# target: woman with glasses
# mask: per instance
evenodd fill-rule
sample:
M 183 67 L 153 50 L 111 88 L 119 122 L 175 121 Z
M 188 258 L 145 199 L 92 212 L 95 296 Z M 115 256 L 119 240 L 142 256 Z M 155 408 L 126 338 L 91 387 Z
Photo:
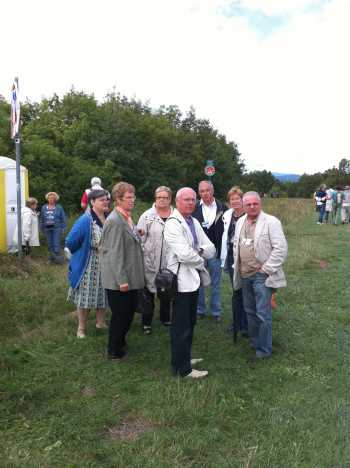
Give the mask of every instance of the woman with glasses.
M 151 334 L 154 311 L 154 301 L 156 292 L 155 281 L 155 277 L 160 268 L 166 268 L 167 262 L 167 247 L 163 238 L 163 233 L 166 221 L 173 211 L 171 204 L 172 194 L 171 189 L 165 186 L 161 186 L 156 189 L 154 194 L 155 200 L 153 206 L 142 214 L 137 224 L 142 241 L 144 260 L 145 275 L 146 287 L 144 293 L 146 296 L 144 303 L 142 318 L 142 325 L 144 334 L 147 335 Z M 165 326 L 171 325 L 170 316 L 170 301 L 160 299 L 160 321 Z
M 112 196 L 115 203 L 115 208 L 109 216 L 104 226 L 101 244 L 101 260 L 102 282 L 103 286 L 107 291 L 108 300 L 112 313 L 109 330 L 109 337 L 107 354 L 110 359 L 118 361 L 126 356 L 126 336 L 130 328 L 137 305 L 138 291 L 144 288 L 144 274 L 141 241 L 137 228 L 134 224 L 131 216 L 135 201 L 135 188 L 130 183 L 120 182 L 113 187 Z
M 102 284 L 100 260 L 98 250 L 107 213 L 109 200 L 107 194 L 104 190 L 92 190 L 88 197 L 90 209 L 76 221 L 67 237 L 65 244 L 65 250 L 66 254 L 70 259 L 68 277 L 70 283 L 70 287 L 67 298 L 77 306 L 78 325 L 77 338 L 85 338 L 86 334 L 86 325 L 88 314 L 90 309 L 96 309 L 96 328 L 101 329 L 106 328 L 105 322 L 106 294 Z

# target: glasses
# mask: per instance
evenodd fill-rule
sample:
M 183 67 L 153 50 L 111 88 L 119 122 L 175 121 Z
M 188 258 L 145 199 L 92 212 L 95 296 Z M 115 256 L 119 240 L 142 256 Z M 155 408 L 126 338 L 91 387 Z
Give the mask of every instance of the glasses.
M 161 200 L 169 200 L 169 197 L 165 196 L 164 197 L 162 196 L 157 196 L 156 199 Z

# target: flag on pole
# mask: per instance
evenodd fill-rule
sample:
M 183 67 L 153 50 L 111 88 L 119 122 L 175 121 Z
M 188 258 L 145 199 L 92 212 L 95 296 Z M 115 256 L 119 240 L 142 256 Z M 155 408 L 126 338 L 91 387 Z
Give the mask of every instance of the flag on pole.
M 14 80 L 12 87 L 11 96 L 11 138 L 15 138 L 18 134 L 19 133 L 20 119 L 20 113 L 19 90 L 18 80 L 17 76 Z

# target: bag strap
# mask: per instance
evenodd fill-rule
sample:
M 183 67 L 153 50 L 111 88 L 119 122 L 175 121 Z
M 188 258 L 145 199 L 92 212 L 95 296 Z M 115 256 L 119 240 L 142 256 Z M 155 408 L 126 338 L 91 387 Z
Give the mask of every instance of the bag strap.
M 159 273 L 161 271 L 162 259 L 163 253 L 164 235 L 165 223 L 170 219 L 174 219 L 180 223 L 181 224 L 182 224 L 180 220 L 175 217 L 171 217 L 171 216 L 165 221 L 162 233 L 161 253 L 160 257 L 159 270 L 158 269 Z M 180 267 L 180 261 L 178 267 L 177 271 L 177 275 Z

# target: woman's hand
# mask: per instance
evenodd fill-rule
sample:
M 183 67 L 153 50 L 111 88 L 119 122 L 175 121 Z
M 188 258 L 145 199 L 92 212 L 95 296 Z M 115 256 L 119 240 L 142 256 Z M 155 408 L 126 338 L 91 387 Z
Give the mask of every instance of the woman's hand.
M 128 292 L 129 290 L 129 288 L 128 283 L 124 283 L 126 284 L 121 284 L 119 287 L 121 292 Z

